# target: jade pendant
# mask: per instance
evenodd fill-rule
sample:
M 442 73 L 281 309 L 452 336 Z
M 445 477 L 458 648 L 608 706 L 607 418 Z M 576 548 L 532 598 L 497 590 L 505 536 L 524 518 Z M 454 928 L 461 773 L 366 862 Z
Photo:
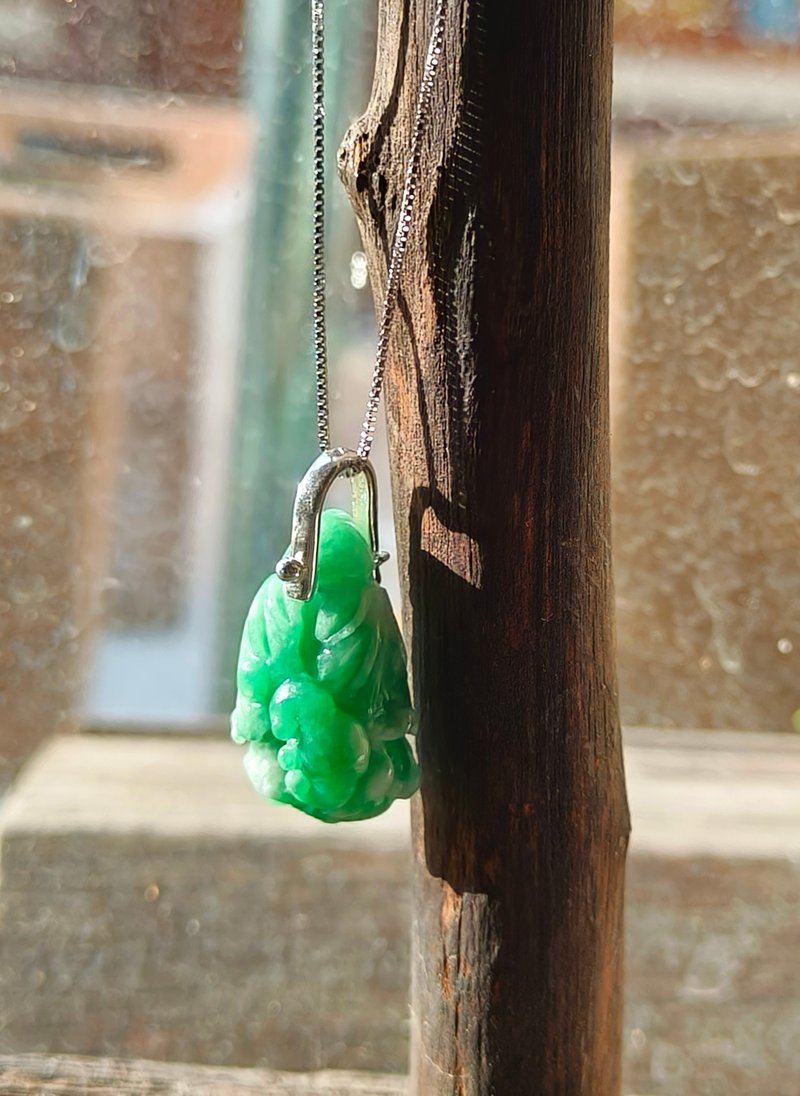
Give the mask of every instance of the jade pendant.
M 355 520 L 342 510 L 330 509 L 321 512 L 314 591 L 308 600 L 294 600 L 277 574 L 270 576 L 257 593 L 245 622 L 237 674 L 238 697 L 232 719 L 232 736 L 235 742 L 249 744 L 244 763 L 253 786 L 265 798 L 292 805 L 319 820 L 334 822 L 365 819 L 383 813 L 395 799 L 410 797 L 418 788 L 418 769 L 407 736 L 413 732 L 415 719 L 408 690 L 405 649 L 388 596 L 376 580 L 373 552 Z

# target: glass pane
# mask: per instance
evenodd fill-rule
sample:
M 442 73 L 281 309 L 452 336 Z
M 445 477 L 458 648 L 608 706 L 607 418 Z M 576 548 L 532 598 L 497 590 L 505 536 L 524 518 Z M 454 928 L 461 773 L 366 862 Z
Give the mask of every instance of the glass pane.
M 286 545 L 295 484 L 316 451 L 310 321 L 310 100 L 308 0 L 0 0 L 0 786 L 4 789 L 43 739 L 52 738 L 4 799 L 0 1052 L 108 1054 L 288 1068 L 406 1068 L 410 897 L 406 815 L 387 816 L 362 839 L 274 814 L 248 789 L 239 754 L 224 738 L 240 624 L 251 596 Z M 633 856 L 626 1051 L 633 1092 L 720 1094 L 796 1091 L 796 997 L 785 942 L 796 940 L 792 765 L 786 734 L 756 740 L 720 730 L 800 731 L 800 329 L 800 24 L 796 0 L 617 0 L 611 291 L 614 527 L 622 721 L 660 729 L 658 758 L 629 750 L 632 803 L 661 787 L 674 814 L 684 811 L 695 768 L 707 767 L 695 817 L 725 808 L 767 822 L 753 837 L 752 863 L 735 842 L 712 863 L 705 826 L 680 830 L 687 849 L 667 857 Z M 340 0 L 328 6 L 329 307 L 335 440 L 356 439 L 375 345 L 372 302 L 355 225 L 334 171 L 335 145 L 369 96 L 377 4 Z M 388 490 L 382 493 L 383 542 L 391 539 Z M 66 728 L 116 733 L 53 736 Z
M 626 1050 L 626 1091 L 656 1094 L 790 1092 L 797 1076 L 797 1054 L 788 1033 L 798 1008 L 797 979 L 785 978 L 783 910 L 796 910 L 799 880 L 795 868 L 798 750 L 791 729 L 800 730 L 800 371 L 798 317 L 800 278 L 800 75 L 798 61 L 798 7 L 795 0 L 623 0 L 618 6 L 613 164 L 611 330 L 613 539 L 615 560 L 622 724 L 647 727 L 640 740 L 661 743 L 649 759 L 659 777 L 647 798 L 629 731 L 627 758 L 634 833 L 628 880 Z M 663 797 L 655 851 L 645 837 L 650 805 Z M 680 833 L 678 855 L 658 856 L 659 842 Z M 752 856 L 746 849 L 748 836 L 759 834 L 770 848 Z M 635 972 L 656 979 L 659 989 L 648 993 Z
M 4 0 L 0 14 L 0 69 L 8 76 L 3 96 L 0 231 L 4 256 L 0 310 L 1 455 L 4 576 L 0 620 L 5 715 L 0 745 L 9 773 L 44 734 L 73 723 L 198 727 L 229 707 L 238 633 L 248 600 L 281 552 L 288 537 L 294 484 L 315 453 L 310 353 L 310 126 L 307 11 L 305 3 L 167 2 L 132 8 L 122 0 L 102 3 Z M 368 382 L 372 307 L 359 261 L 357 232 L 343 195 L 331 177 L 330 290 L 333 390 L 349 394 L 338 428 L 349 439 Z M 329 20 L 329 163 L 334 174 L 336 141 L 368 96 L 372 54 L 370 27 L 358 2 L 338 3 Z

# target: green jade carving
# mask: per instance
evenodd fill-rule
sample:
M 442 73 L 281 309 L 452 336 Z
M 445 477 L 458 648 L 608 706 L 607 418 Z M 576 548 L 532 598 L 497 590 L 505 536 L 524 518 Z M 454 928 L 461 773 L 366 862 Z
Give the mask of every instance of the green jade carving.
M 263 797 L 292 805 L 326 823 L 365 819 L 383 813 L 396 798 L 408 798 L 418 789 L 419 771 L 406 735 L 413 733 L 415 718 L 409 696 L 404 645 L 387 594 L 374 578 L 371 549 L 351 515 L 331 508 L 322 512 L 316 589 L 308 602 L 292 600 L 277 575 L 270 576 L 256 595 L 245 623 L 237 675 L 238 695 L 232 719 L 233 741 L 250 744 L 244 762 L 250 781 Z

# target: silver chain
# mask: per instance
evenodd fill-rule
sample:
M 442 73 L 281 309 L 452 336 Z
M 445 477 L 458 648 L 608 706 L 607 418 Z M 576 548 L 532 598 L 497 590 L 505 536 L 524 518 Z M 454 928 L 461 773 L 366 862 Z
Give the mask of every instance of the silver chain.
M 409 155 L 397 224 L 391 250 L 377 343 L 376 355 L 357 452 L 361 458 L 367 459 L 372 448 L 388 355 L 391 330 L 398 302 L 401 273 L 411 230 L 419 183 L 423 139 L 430 116 L 435 77 L 441 59 L 445 25 L 446 0 L 437 0 L 432 29 L 418 94 Z M 324 48 L 324 0 L 311 0 L 312 16 L 312 65 L 314 130 L 313 265 L 314 342 L 317 408 L 317 427 L 320 450 L 330 449 L 330 421 L 325 297 L 326 292 L 325 233 Z
M 325 219 L 326 205 L 325 122 L 324 41 L 324 0 L 312 0 L 312 68 L 313 102 L 313 311 L 314 353 L 316 379 L 317 431 L 320 450 L 325 451 L 330 448 L 330 425 L 326 309 Z

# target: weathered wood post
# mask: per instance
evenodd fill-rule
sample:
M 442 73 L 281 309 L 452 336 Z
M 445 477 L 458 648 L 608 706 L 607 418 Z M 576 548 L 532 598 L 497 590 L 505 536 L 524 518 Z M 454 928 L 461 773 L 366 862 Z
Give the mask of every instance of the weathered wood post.
M 615 691 L 608 501 L 607 310 L 611 0 L 452 0 L 419 203 L 406 269 L 386 393 L 400 558 L 420 729 L 422 792 L 414 823 L 417 868 L 413 952 L 413 1087 L 418 1096 L 615 1096 L 620 1088 L 622 909 L 628 822 Z M 377 297 L 383 292 L 388 245 L 399 201 L 415 101 L 433 10 L 433 0 L 381 0 L 376 78 L 371 103 L 344 143 L 339 162 L 360 220 Z

